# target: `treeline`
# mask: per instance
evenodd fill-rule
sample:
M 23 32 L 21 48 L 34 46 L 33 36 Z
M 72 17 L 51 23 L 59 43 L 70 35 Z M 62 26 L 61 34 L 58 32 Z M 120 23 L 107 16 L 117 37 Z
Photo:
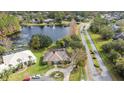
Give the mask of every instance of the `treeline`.
M 122 76 L 124 79 L 124 40 L 120 39 L 118 40 L 114 40 L 111 42 L 104 45 L 103 46 L 102 48 L 105 53 L 107 54 L 108 60 L 110 62 L 114 65 L 113 69 L 119 73 L 121 77 Z
M 10 35 L 14 33 L 19 31 L 20 29 L 19 21 L 18 18 L 12 15 L 9 15 L 4 13 L 0 13 L 0 36 L 2 37 L 6 37 L 4 36 Z
M 4 12 L 0 12 L 0 55 L 1 55 L 6 51 L 10 50 L 12 42 L 11 44 L 11 42 L 7 36 L 10 35 L 11 35 L 19 31 L 20 31 L 20 26 L 19 21 L 17 17 L 6 13 Z
M 15 12 L 10 12 L 8 13 L 19 17 L 20 17 L 22 23 L 32 23 L 32 20 L 34 20 L 38 23 L 43 23 L 43 20 L 48 19 L 54 19 L 54 22 L 58 23 L 62 23 L 62 21 L 67 20 L 65 21 L 70 21 L 74 18 L 77 22 L 80 21 L 82 21 L 84 17 L 87 18 L 88 16 L 92 16 L 93 14 L 93 12 L 90 12 L 76 11 L 71 12 L 73 11 L 69 12 L 71 11 L 47 11 L 49 12 L 45 11 L 34 11 L 36 12 L 32 11 L 23 11 L 19 12 L 13 11 Z

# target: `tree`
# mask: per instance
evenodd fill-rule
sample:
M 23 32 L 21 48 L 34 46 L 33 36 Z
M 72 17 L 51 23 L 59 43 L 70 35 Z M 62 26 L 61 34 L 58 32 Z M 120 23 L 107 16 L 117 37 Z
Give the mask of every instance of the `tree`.
M 78 48 L 82 48 L 83 46 L 81 42 L 77 41 L 70 41 L 70 47 L 74 48 L 72 49 Z
M 124 32 L 124 29 L 121 27 L 115 32 L 119 33 Z
M 108 57 L 111 62 L 116 62 L 117 59 L 121 57 L 121 55 L 117 52 L 113 50 L 112 50 L 109 55 Z
M 7 51 L 11 49 L 12 47 L 12 43 L 13 43 L 9 38 L 5 37 L 4 37 L 2 41 L 3 43 L 4 48 L 5 47 Z
M 124 77 L 124 58 L 121 58 L 117 60 L 115 67 L 115 69 L 120 75 Z
M 2 72 L 3 75 L 1 79 L 4 81 L 7 81 L 8 80 L 11 73 L 11 71 L 9 70 L 5 70 L 7 69 L 3 70 L 3 74 Z
M 101 17 L 98 13 L 94 18 L 93 22 L 90 27 L 90 31 L 94 33 L 99 33 L 100 31 L 100 30 L 103 26 L 109 24 L 106 22 L 108 21 L 102 18 Z
M 55 18 L 56 22 L 61 23 L 62 23 L 62 21 L 64 17 L 65 13 L 64 15 L 64 12 L 55 12 Z
M 112 42 L 108 43 L 102 46 L 103 51 L 107 53 L 109 53 L 111 51 L 112 47 L 112 43 L 110 43 Z
M 52 40 L 49 36 L 41 35 L 41 41 L 40 39 L 41 43 L 41 47 L 44 48 L 42 47 L 47 47 L 52 44 Z
M 77 35 L 78 33 L 77 24 L 75 20 L 73 19 L 70 24 L 70 35 Z
M 38 35 L 33 35 L 29 43 L 29 46 L 32 48 L 37 50 L 41 48 L 47 47 L 52 44 L 52 39 L 50 37 L 43 35 L 36 34 Z
M 6 50 L 3 46 L 0 46 L 0 55 L 2 55 Z
M 100 30 L 101 35 L 103 39 L 111 39 L 113 37 L 114 33 L 111 28 L 107 26 L 103 26 Z
M 41 47 L 41 36 L 39 35 L 33 35 L 31 39 L 29 44 L 31 48 L 36 49 L 42 48 Z
M 60 41 L 56 41 L 56 44 L 58 48 L 62 48 L 65 47 L 65 43 L 64 40 L 58 40 Z
M 16 17 L 12 15 L 9 15 L 4 13 L 0 13 L 0 31 L 2 34 L 3 35 L 8 36 L 6 35 L 10 35 L 20 30 L 20 28 L 19 19 Z

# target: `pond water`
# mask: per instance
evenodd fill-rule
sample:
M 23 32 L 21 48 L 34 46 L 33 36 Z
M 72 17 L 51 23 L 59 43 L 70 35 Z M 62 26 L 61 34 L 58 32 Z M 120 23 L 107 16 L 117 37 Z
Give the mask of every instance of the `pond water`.
M 54 41 L 61 39 L 66 36 L 70 34 L 69 31 L 69 27 L 49 27 L 45 26 L 45 27 L 36 26 L 32 26 L 30 27 L 23 27 L 21 32 L 17 34 L 11 36 L 10 38 L 12 41 L 14 46 L 15 45 L 17 47 L 27 46 L 29 41 L 30 41 L 30 40 L 32 36 L 32 35 L 39 34 L 48 35 L 46 36 L 52 37 L 50 38 Z

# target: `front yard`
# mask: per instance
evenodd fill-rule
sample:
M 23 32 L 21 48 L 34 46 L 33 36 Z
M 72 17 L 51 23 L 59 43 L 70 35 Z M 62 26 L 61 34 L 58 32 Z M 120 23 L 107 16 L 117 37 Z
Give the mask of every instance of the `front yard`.
M 36 64 L 33 65 L 29 67 L 25 70 L 22 72 L 18 72 L 10 75 L 9 80 L 15 81 L 14 80 L 20 81 L 18 80 L 23 80 L 26 74 L 30 75 L 41 74 L 42 75 L 50 69 L 54 67 L 55 66 L 51 66 L 45 65 L 44 66 L 40 65 L 39 64 L 40 57 L 44 55 L 43 54 L 48 50 L 46 49 L 41 49 L 43 50 L 35 51 L 32 50 L 33 54 L 36 56 L 37 60 Z

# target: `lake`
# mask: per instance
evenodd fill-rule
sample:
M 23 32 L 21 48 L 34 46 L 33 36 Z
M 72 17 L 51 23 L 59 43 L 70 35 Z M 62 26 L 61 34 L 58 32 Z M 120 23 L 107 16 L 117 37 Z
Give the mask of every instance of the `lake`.
M 66 36 L 70 34 L 69 29 L 69 27 L 58 27 L 60 26 L 56 27 L 50 27 L 46 26 L 44 27 L 36 26 L 33 26 L 29 27 L 23 27 L 20 33 L 16 34 L 11 36 L 10 38 L 13 43 L 14 46 L 18 47 L 27 46 L 29 41 L 30 41 L 30 40 L 32 36 L 32 35 L 39 34 L 47 35 L 47 36 L 51 37 L 51 38 L 54 42 L 60 39 L 61 39 Z

